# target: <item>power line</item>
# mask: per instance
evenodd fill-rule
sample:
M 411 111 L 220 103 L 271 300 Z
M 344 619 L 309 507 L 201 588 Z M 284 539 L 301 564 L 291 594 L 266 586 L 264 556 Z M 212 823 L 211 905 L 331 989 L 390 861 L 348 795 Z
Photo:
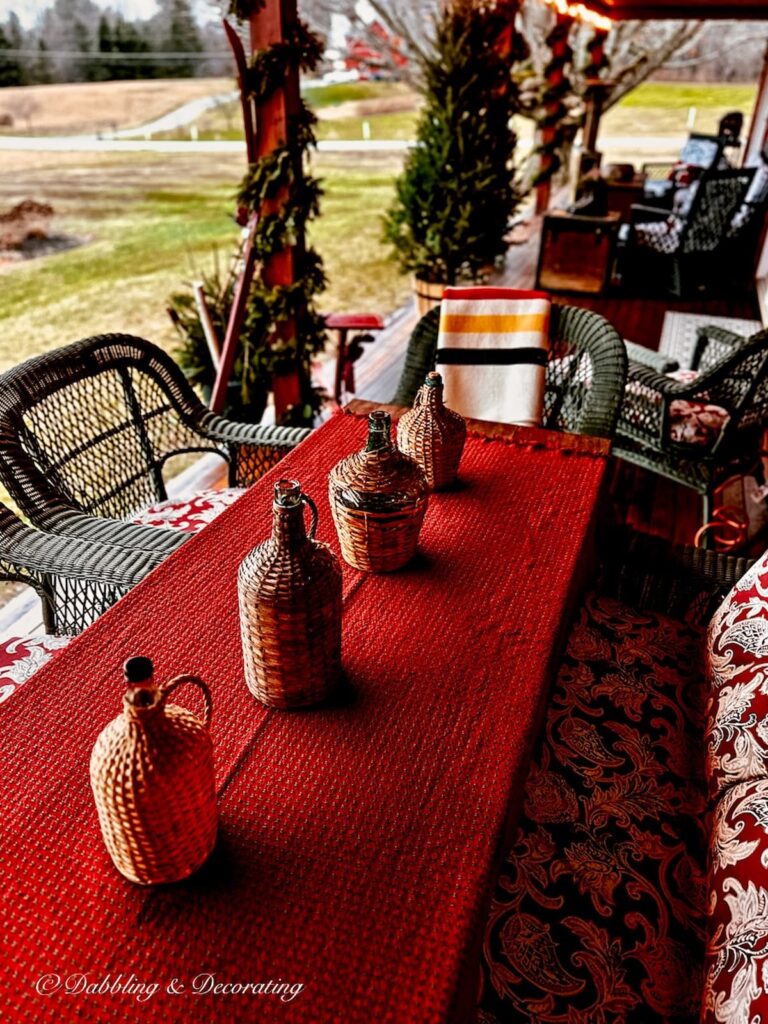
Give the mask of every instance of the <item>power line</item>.
M 137 52 L 103 51 L 27 50 L 12 50 L 0 49 L 0 57 L 29 58 L 38 59 L 42 56 L 48 57 L 75 58 L 82 60 L 139 61 L 143 62 L 155 60 L 201 60 L 231 58 L 231 54 L 225 51 L 157 51 Z
M 156 58 L 164 60 L 175 57 L 187 60 L 190 56 L 205 57 L 221 57 L 232 56 L 225 50 L 154 50 L 143 53 L 128 53 L 123 50 L 0 50 L 2 56 L 17 57 L 39 57 L 42 52 L 51 57 L 106 57 L 130 60 L 138 57 L 143 60 L 149 58 Z

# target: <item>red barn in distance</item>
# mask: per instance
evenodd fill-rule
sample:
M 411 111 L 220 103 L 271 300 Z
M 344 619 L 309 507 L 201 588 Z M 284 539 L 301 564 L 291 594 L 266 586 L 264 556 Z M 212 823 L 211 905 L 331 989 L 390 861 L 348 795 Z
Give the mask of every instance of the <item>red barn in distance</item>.
M 385 73 L 389 74 L 405 67 L 408 63 L 408 59 L 403 52 L 402 40 L 398 37 L 390 34 L 377 20 L 365 26 L 365 36 L 351 32 L 347 37 L 347 47 L 344 59 L 346 70 L 356 70 L 364 78 Z

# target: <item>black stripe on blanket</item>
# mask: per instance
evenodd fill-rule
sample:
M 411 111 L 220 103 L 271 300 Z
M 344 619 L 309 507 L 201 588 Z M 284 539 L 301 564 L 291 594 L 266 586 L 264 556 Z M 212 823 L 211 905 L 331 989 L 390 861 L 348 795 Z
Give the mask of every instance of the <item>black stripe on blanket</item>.
M 530 364 L 546 366 L 548 358 L 548 353 L 546 349 L 530 347 L 512 348 L 477 349 L 473 348 L 442 348 L 437 350 L 436 357 L 436 363 L 446 365 L 473 365 L 496 366 L 522 364 Z

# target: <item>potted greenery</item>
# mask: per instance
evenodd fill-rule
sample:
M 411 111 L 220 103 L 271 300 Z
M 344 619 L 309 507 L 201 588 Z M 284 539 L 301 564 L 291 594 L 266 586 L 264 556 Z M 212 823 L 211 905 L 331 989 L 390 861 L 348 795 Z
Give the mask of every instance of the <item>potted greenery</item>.
M 504 239 L 511 216 L 521 199 L 515 180 L 514 163 L 516 140 L 511 121 L 518 108 L 517 93 L 512 80 L 511 23 L 515 6 L 501 1 L 458 0 L 445 6 L 436 25 L 434 53 L 422 63 L 424 104 L 418 125 L 417 143 L 407 157 L 403 173 L 396 182 L 396 198 L 385 219 L 385 238 L 391 243 L 402 270 L 413 274 L 421 313 L 439 301 L 444 287 L 462 280 L 478 281 L 507 249 Z
M 169 297 L 168 313 L 181 341 L 173 355 L 190 383 L 199 388 L 206 403 L 210 401 L 216 373 L 200 319 L 191 284 L 189 290 L 176 292 Z M 227 397 L 223 414 L 240 422 L 260 422 L 264 412 L 271 382 L 258 356 L 264 350 L 257 338 L 249 337 L 247 322 L 241 334 L 241 342 L 227 390 Z M 201 280 L 211 321 L 218 338 L 225 338 L 237 277 L 237 262 L 233 260 L 228 271 L 223 274 L 217 257 L 213 271 L 202 276 Z

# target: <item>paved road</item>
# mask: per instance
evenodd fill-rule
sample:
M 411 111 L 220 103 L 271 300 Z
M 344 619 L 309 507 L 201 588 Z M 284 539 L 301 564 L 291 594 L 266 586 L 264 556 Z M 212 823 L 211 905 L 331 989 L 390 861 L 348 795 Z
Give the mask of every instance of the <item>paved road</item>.
M 194 122 L 205 112 L 223 104 L 237 99 L 239 94 L 236 90 L 228 93 L 200 98 L 186 103 L 167 114 L 155 120 L 140 126 L 108 133 L 108 139 L 126 139 L 155 134 L 160 132 L 171 131 Z
M 51 152 L 135 152 L 144 151 L 166 153 L 182 152 L 243 153 L 243 141 L 183 141 L 134 138 L 102 137 L 94 135 L 49 137 L 0 136 L 0 150 Z M 686 140 L 686 135 L 658 136 L 609 136 L 600 139 L 600 148 L 606 153 L 613 151 L 632 152 L 638 156 L 663 153 L 677 154 Z M 400 140 L 338 140 L 319 142 L 319 152 L 404 152 L 412 144 Z

